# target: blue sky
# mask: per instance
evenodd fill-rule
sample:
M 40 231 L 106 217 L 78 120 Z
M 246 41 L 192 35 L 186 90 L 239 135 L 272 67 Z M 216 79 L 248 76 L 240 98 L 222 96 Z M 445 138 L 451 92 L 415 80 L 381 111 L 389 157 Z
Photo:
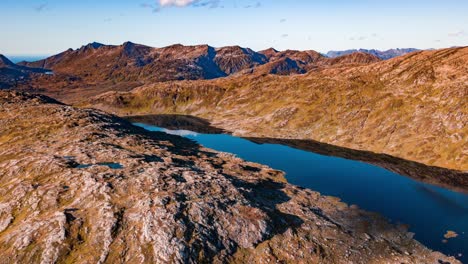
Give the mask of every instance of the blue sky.
M 239 45 L 257 50 L 273 47 L 280 50 L 289 49 L 313 49 L 321 52 L 354 48 L 368 48 L 385 49 L 401 47 L 430 48 L 438 48 L 468 45 L 468 1 L 464 0 L 404 0 L 385 1 L 355 0 L 178 0 L 83 0 L 76 1 L 52 0 L 0 0 L 0 8 L 3 23 L 0 24 L 0 53 L 11 55 L 43 55 L 54 54 L 70 48 L 77 48 L 87 43 L 95 41 L 107 44 L 120 44 L 128 40 L 135 42 L 157 47 L 178 43 L 189 45 L 198 44 L 208 44 L 216 47 L 228 45 Z

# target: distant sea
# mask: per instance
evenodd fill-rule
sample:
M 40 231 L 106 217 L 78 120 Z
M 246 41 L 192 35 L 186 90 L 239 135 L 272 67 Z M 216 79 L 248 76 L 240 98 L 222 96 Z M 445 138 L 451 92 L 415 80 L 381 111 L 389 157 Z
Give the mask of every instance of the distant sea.
M 9 55 L 11 56 L 6 55 L 6 57 L 14 63 L 17 63 L 22 61 L 26 61 L 31 62 L 43 59 L 49 57 L 48 55 L 28 55 L 30 56 L 24 55 Z

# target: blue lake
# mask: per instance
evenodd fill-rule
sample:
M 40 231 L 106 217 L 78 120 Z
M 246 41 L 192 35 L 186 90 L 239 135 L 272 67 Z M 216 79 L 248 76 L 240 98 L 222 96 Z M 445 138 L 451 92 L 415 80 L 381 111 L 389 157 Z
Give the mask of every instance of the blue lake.
M 260 163 L 285 172 L 288 182 L 300 186 L 314 190 L 326 195 L 336 196 L 348 204 L 354 204 L 366 210 L 377 212 L 386 217 L 394 223 L 403 223 L 409 225 L 409 230 L 415 233 L 415 238 L 428 247 L 456 257 L 464 262 L 468 262 L 468 197 L 467 193 L 462 193 L 420 182 L 368 163 L 331 156 L 322 155 L 279 144 L 260 144 L 241 138 L 225 134 L 204 134 L 186 130 L 170 130 L 152 125 L 140 123 L 133 123 L 150 131 L 156 131 L 183 136 L 191 139 L 206 147 L 219 151 L 232 153 L 239 157 L 249 161 Z M 449 230 L 455 231 L 460 236 L 444 241 L 444 234 Z

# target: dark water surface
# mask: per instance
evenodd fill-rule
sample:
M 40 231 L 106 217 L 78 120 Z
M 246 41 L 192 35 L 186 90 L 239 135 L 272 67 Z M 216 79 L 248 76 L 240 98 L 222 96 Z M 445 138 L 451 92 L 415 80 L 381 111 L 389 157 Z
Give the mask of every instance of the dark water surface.
M 123 167 L 122 165 L 118 163 L 104 162 L 103 163 L 91 164 L 80 164 L 75 167 L 75 168 L 80 169 L 88 168 L 94 166 L 105 166 L 112 169 L 122 169 Z
M 188 130 L 177 130 L 177 124 L 167 125 L 172 131 L 161 127 L 165 124 L 158 122 L 150 122 L 155 125 L 139 123 L 133 123 L 150 131 L 159 131 L 182 136 L 192 139 L 206 147 L 220 151 L 232 153 L 246 160 L 267 165 L 275 169 L 285 171 L 288 182 L 317 191 L 325 195 L 329 195 L 338 197 L 348 204 L 354 204 L 366 210 L 380 213 L 395 223 L 409 224 L 409 230 L 415 233 L 415 238 L 429 248 L 454 256 L 468 264 L 468 194 L 461 192 L 456 192 L 446 188 L 439 187 L 397 174 L 393 171 L 400 171 L 394 163 L 391 171 L 371 164 L 354 160 L 353 157 L 343 158 L 319 154 L 279 144 L 263 143 L 260 139 L 249 140 L 225 134 L 202 134 L 206 133 L 220 133 L 216 129 L 212 131 L 208 128 L 199 133 Z M 455 231 L 460 236 L 444 241 L 444 234 L 449 230 Z M 401 170 L 407 175 L 413 174 L 406 168 Z

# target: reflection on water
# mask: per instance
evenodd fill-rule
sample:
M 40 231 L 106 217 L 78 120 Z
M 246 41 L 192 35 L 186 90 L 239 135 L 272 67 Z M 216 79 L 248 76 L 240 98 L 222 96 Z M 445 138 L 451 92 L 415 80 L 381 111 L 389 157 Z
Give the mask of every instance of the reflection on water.
M 207 134 L 221 134 L 226 132 L 221 129 L 211 126 L 209 122 L 204 119 L 186 115 L 175 115 L 165 114 L 163 115 L 156 115 L 136 116 L 128 117 L 129 120 L 135 123 L 141 123 L 150 124 L 161 127 L 171 130 L 177 131 L 184 130 L 200 133 Z
M 323 194 L 340 197 L 345 203 L 357 205 L 366 210 L 377 212 L 396 222 L 408 224 L 416 239 L 431 248 L 455 256 L 462 254 L 461 260 L 467 262 L 468 248 L 468 196 L 465 192 L 467 175 L 459 172 L 429 166 L 385 155 L 375 154 L 370 152 L 351 150 L 313 141 L 255 138 L 244 139 L 225 134 L 217 134 L 222 130 L 211 127 L 205 120 L 197 118 L 191 123 L 188 116 L 165 116 L 160 119 L 156 116 L 152 116 L 147 119 L 139 116 L 137 125 L 151 131 L 159 131 L 182 135 L 196 141 L 206 147 L 225 152 L 233 153 L 244 159 L 260 163 L 285 172 L 288 182 L 317 191 Z M 461 235 L 443 244 L 443 236 L 449 229 Z M 132 123 L 137 120 L 131 118 Z M 433 183 L 443 187 L 434 186 Z
M 182 136 L 197 136 L 199 133 L 188 130 L 175 130 L 163 129 L 162 132 L 164 132 L 168 134 Z
M 307 151 L 329 156 L 342 157 L 342 158 L 366 162 L 386 169 L 401 175 L 407 176 L 419 181 L 435 185 L 463 193 L 468 193 L 468 174 L 464 172 L 426 165 L 419 163 L 399 158 L 384 154 L 378 154 L 367 151 L 355 150 L 336 146 L 311 140 L 271 139 L 273 138 L 245 138 L 251 141 L 261 144 L 280 144 Z
M 386 169 L 401 175 L 407 176 L 422 182 L 428 183 L 449 189 L 460 192 L 468 193 L 468 174 L 463 172 L 437 167 L 430 166 L 384 154 L 378 154 L 366 151 L 355 150 L 336 146 L 312 140 L 282 139 L 271 138 L 244 138 L 258 144 L 278 144 L 288 146 L 294 148 L 329 156 L 333 156 L 370 163 Z M 128 118 L 131 122 L 149 124 L 164 128 L 166 133 L 182 136 L 195 136 L 199 133 L 204 134 L 222 134 L 227 132 L 221 129 L 211 126 L 207 120 L 196 117 L 184 115 L 149 115 L 145 116 L 136 116 Z

